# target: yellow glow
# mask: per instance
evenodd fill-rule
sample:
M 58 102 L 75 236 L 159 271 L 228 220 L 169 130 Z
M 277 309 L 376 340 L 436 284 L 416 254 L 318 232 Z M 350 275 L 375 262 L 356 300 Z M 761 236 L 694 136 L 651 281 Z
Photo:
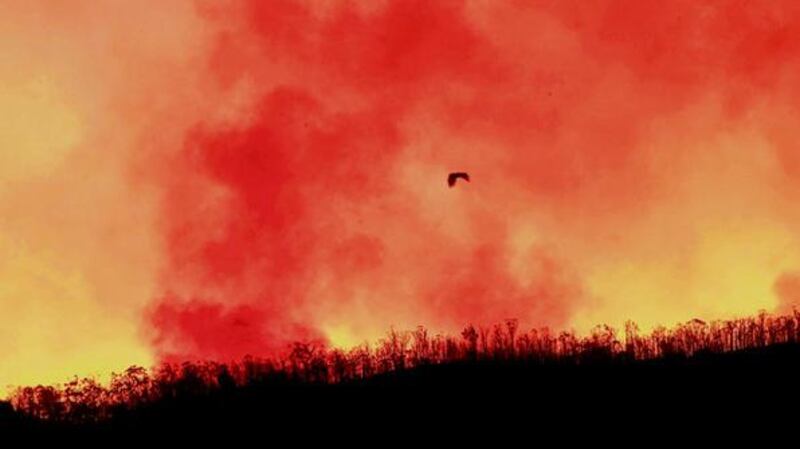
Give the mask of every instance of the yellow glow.
M 354 347 L 362 342 L 349 326 L 345 324 L 339 324 L 337 325 L 323 326 L 323 331 L 332 346 L 337 348 L 346 349 Z
M 588 330 L 597 323 L 604 322 L 619 326 L 627 319 L 634 319 L 644 331 L 658 325 L 670 325 L 696 317 L 704 319 L 720 319 L 753 314 L 760 310 L 772 310 L 777 302 L 772 290 L 777 274 L 800 265 L 800 258 L 791 249 L 792 235 L 783 229 L 754 225 L 739 229 L 710 229 L 700 233 L 697 247 L 683 255 L 665 254 L 663 258 L 624 260 L 599 266 L 588 279 L 589 289 L 604 306 L 587 311 L 577 316 L 574 325 L 580 330 Z
M 751 314 L 761 309 L 773 309 L 777 303 L 773 293 L 773 285 L 778 274 L 800 266 L 800 258 L 792 249 L 794 239 L 792 235 L 779 228 L 770 228 L 765 225 L 743 230 L 718 230 L 704 238 L 698 249 L 698 256 L 695 263 L 697 271 L 701 277 L 703 296 L 697 299 L 709 303 L 706 314 L 716 314 L 721 316 Z
M 76 0 L 68 2 L 4 2 L 0 16 L 0 396 L 6 395 L 5 386 L 62 382 L 74 376 L 95 375 L 101 379 L 132 364 L 150 365 L 154 358 L 142 322 L 142 310 L 153 297 L 160 250 L 153 224 L 158 204 L 152 193 L 130 182 L 146 153 L 154 148 L 179 148 L 186 127 L 212 111 L 225 110 L 228 117 L 234 109 L 207 92 L 204 71 L 187 69 L 205 53 L 212 31 L 198 16 L 194 1 L 178 1 L 152 8 L 132 3 Z M 171 124 L 142 143 L 145 128 L 167 121 Z
M 0 367 L 0 386 L 45 384 L 62 382 L 77 374 L 94 375 L 103 380 L 113 370 L 119 371 L 132 364 L 149 365 L 153 360 L 137 337 L 134 321 L 111 316 L 102 309 L 90 286 L 80 273 L 70 270 L 55 255 L 29 248 L 23 243 L 12 242 L 0 234 L 0 314 L 3 324 L 0 339 L 3 349 Z

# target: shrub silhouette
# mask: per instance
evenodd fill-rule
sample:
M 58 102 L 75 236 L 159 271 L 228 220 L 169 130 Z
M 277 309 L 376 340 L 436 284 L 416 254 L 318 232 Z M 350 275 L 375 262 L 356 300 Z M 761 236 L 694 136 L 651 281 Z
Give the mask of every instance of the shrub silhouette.
M 796 344 L 800 336 L 800 313 L 795 311 L 790 315 L 772 316 L 762 312 L 753 317 L 707 323 L 696 319 L 670 328 L 659 327 L 644 336 L 634 322 L 626 322 L 622 337 L 610 326 L 598 325 L 584 338 L 566 330 L 555 335 L 547 327 L 522 332 L 516 319 L 489 327 L 466 326 L 458 337 L 430 333 L 422 326 L 412 331 L 391 330 L 375 346 L 364 344 L 348 350 L 329 348 L 318 342 L 297 342 L 290 347 L 284 356 L 270 359 L 247 356 L 240 361 L 231 363 L 203 362 L 165 363 L 151 370 L 136 366 L 112 375 L 107 387 L 90 378 L 74 379 L 62 385 L 49 386 L 19 387 L 11 393 L 10 402 L 16 412 L 29 419 L 68 424 L 98 423 L 133 414 L 139 409 L 201 398 L 225 398 L 236 395 L 238 391 L 254 391 L 266 388 L 362 385 L 371 379 L 417 373 L 435 366 L 502 366 L 512 364 L 536 367 L 570 367 L 626 366 L 648 362 L 667 363 L 671 361 L 707 359 L 726 354 L 785 344 Z

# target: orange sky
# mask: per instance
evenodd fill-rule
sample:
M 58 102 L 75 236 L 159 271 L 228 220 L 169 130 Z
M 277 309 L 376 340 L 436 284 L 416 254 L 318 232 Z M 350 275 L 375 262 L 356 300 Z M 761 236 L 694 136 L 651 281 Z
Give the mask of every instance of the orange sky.
M 516 316 L 525 326 L 544 325 L 585 331 L 595 324 L 637 320 L 644 328 L 696 318 L 710 319 L 788 309 L 800 296 L 800 211 L 795 204 L 800 190 L 800 149 L 793 134 L 800 124 L 800 5 L 792 1 L 601 1 L 331 2 L 315 1 L 35 2 L 0 0 L 0 385 L 63 381 L 71 375 L 98 374 L 168 358 L 238 358 L 246 353 L 271 354 L 297 338 L 323 338 L 342 346 L 376 338 L 391 326 L 454 332 L 467 323 L 490 323 Z M 453 170 L 469 171 L 473 182 L 448 189 L 444 179 Z

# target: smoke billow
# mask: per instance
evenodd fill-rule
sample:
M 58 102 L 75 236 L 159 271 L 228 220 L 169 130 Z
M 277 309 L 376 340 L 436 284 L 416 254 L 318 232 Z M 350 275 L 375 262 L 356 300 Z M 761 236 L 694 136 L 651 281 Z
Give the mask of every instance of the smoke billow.
M 207 64 L 219 90 L 245 92 L 250 103 L 235 121 L 204 120 L 191 127 L 168 175 L 191 181 L 171 181 L 162 212 L 169 259 L 164 275 L 164 296 L 153 308 L 159 352 L 173 356 L 228 357 L 276 351 L 297 338 L 322 338 L 343 346 L 379 336 L 386 328 L 424 325 L 451 333 L 467 323 L 485 324 L 513 317 L 528 325 L 587 328 L 600 320 L 617 324 L 632 317 L 646 326 L 696 317 L 717 318 L 775 307 L 774 280 L 799 262 L 789 197 L 796 187 L 792 144 L 785 134 L 795 123 L 798 11 L 789 1 L 739 8 L 732 3 L 599 2 L 592 5 L 566 2 L 382 2 L 378 4 L 277 1 L 204 8 L 204 18 L 222 28 Z M 444 177 L 451 170 L 468 170 L 474 182 L 447 189 Z
M 671 1 L 345 1 L 292 0 L 217 2 L 188 0 L 169 4 L 69 2 L 4 2 L 0 30 L 0 210 L 0 383 L 36 383 L 167 359 L 236 357 L 273 354 L 297 339 L 320 339 L 341 347 L 380 337 L 388 329 L 424 325 L 436 332 L 456 332 L 469 323 L 480 325 L 517 317 L 522 325 L 585 330 L 600 322 L 616 325 L 633 318 L 644 328 L 696 318 L 708 320 L 771 310 L 787 311 L 798 301 L 800 154 L 794 133 L 800 123 L 800 6 L 791 0 L 756 3 Z M 446 177 L 452 171 L 468 171 L 472 181 L 447 188 Z

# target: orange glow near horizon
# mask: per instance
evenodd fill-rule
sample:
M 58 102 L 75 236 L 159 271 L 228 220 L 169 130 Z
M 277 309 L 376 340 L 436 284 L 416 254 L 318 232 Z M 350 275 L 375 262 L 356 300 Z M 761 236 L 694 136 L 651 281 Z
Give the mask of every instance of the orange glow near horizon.
M 320 339 L 344 348 L 380 338 L 388 328 L 411 329 L 423 324 L 434 332 L 456 333 L 467 324 L 489 324 L 516 317 L 522 326 L 587 331 L 600 322 L 618 327 L 631 318 L 644 330 L 697 318 L 708 320 L 788 310 L 800 300 L 800 148 L 794 135 L 800 121 L 800 8 L 793 0 L 754 3 L 635 0 L 498 2 L 481 0 L 324 2 L 318 0 L 126 2 L 33 2 L 0 0 L 0 386 L 61 382 L 73 375 L 104 375 L 132 364 L 148 366 L 162 360 L 219 359 L 275 354 L 297 339 Z M 444 180 L 450 171 L 468 171 L 472 180 L 449 189 Z

